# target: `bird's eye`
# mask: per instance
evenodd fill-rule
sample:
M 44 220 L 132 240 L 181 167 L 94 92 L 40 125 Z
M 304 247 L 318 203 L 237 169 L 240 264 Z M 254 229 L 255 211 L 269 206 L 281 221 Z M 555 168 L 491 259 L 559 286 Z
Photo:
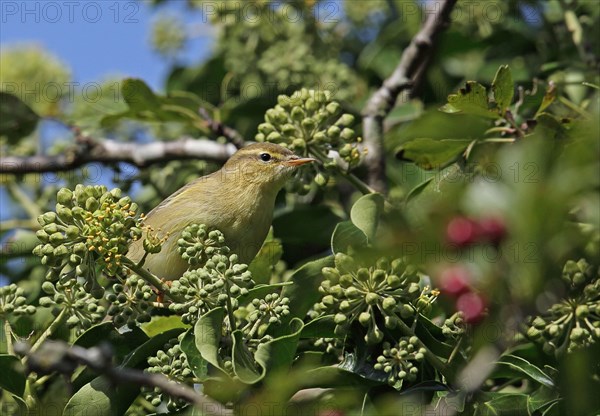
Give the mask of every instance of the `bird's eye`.
M 271 155 L 268 153 L 261 153 L 259 156 L 262 161 L 267 162 L 271 160 Z

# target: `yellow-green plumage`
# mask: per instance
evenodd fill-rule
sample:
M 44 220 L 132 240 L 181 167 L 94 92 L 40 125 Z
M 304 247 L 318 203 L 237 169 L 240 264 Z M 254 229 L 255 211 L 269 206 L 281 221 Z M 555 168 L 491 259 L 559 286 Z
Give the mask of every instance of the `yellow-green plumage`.
M 249 263 L 256 255 L 265 239 L 271 224 L 276 195 L 297 166 L 313 160 L 307 158 L 301 159 L 289 150 L 277 145 L 267 143 L 251 144 L 236 152 L 218 172 L 196 179 L 167 198 L 147 215 L 144 224 L 156 230 L 160 229 L 162 234 L 171 233 L 163 245 L 160 253 L 147 255 L 144 267 L 160 278 L 171 280 L 179 278 L 186 270 L 188 265 L 177 252 L 177 242 L 183 229 L 192 223 L 205 224 L 210 228 L 222 231 L 231 250 L 239 256 L 240 262 Z M 144 253 L 141 239 L 132 244 L 127 257 L 136 262 L 140 261 Z

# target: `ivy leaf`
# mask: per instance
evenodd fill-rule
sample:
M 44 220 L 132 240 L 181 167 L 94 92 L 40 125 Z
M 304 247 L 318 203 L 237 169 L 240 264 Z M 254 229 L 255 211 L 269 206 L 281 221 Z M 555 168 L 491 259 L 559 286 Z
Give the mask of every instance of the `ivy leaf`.
M 501 114 L 503 115 L 512 102 L 514 95 L 514 84 L 511 71 L 508 65 L 504 65 L 499 67 L 499 68 L 492 83 L 492 89 L 496 103 Z
M 6 136 L 10 144 L 16 144 L 21 138 L 25 137 L 33 132 L 40 118 L 38 114 L 33 111 L 27 104 L 14 95 L 4 92 L 0 92 L 0 136 Z
M 7 354 L 0 354 L 0 367 L 2 370 L 0 373 L 0 388 L 4 389 L 18 396 L 23 396 L 25 387 L 26 379 L 21 362 L 17 357 Z
M 318 290 L 323 278 L 321 271 L 325 267 L 333 267 L 334 263 L 333 256 L 328 256 L 323 258 L 306 263 L 292 274 L 290 280 L 292 284 L 284 287 L 281 295 L 290 298 L 289 310 L 290 309 L 289 319 L 295 317 L 304 318 L 309 309 L 320 299 L 321 295 Z
M 187 360 L 194 375 L 201 381 L 207 380 L 208 370 L 207 361 L 203 359 L 195 344 L 195 336 L 193 330 L 189 329 L 184 336 L 180 344 L 182 352 L 186 355 Z
M 288 329 L 292 332 L 278 337 L 268 342 L 259 345 L 255 354 L 255 360 L 263 369 L 263 378 L 266 373 L 281 370 L 286 370 L 290 368 L 295 357 L 298 344 L 304 325 L 301 319 L 295 318 L 290 321 Z
M 529 416 L 527 405 L 528 395 L 524 394 L 492 393 L 483 393 L 483 400 L 477 403 L 474 416 Z
M 249 266 L 249 270 L 252 274 L 254 281 L 258 284 L 269 284 L 272 273 L 273 267 L 278 263 L 282 256 L 283 252 L 283 248 L 281 243 L 279 240 L 271 238 L 264 242 L 259 252 Z
M 519 373 L 549 388 L 554 388 L 555 384 L 551 377 L 546 374 L 538 367 L 523 358 L 511 354 L 500 357 L 497 363 L 497 370 L 493 372 L 496 377 L 500 374 L 505 375 L 507 369 L 513 372 Z
M 456 113 L 462 113 L 475 115 L 490 118 L 499 118 L 499 114 L 489 109 L 487 92 L 484 86 L 474 81 L 468 81 L 465 87 L 460 89 L 458 93 L 449 95 L 447 104 L 440 108 L 440 111 L 451 114 Z
M 407 142 L 400 147 L 397 152 L 397 157 L 401 159 L 412 161 L 420 167 L 427 170 L 442 169 L 455 162 L 466 149 L 472 140 L 446 139 L 437 140 L 428 138 L 417 138 Z
M 225 309 L 220 307 L 212 310 L 201 316 L 196 323 L 194 328 L 195 344 L 203 359 L 217 368 L 222 370 L 218 351 L 221 338 L 222 327 L 225 315 Z
M 300 334 L 301 338 L 336 338 L 341 337 L 335 333 L 335 329 L 336 325 L 334 319 L 334 315 L 326 315 L 315 319 L 307 323 Z
M 244 383 L 253 384 L 259 381 L 264 375 L 264 370 L 261 374 L 258 369 L 253 356 L 244 343 L 243 334 L 241 330 L 237 330 L 232 333 L 233 342 L 232 351 L 232 359 L 233 369 L 237 377 Z
M 367 246 L 367 237 L 363 231 L 362 231 L 350 221 L 345 221 L 337 224 L 333 232 L 331 240 L 331 249 L 334 254 L 341 253 L 347 253 L 349 247 L 358 248 Z
M 378 193 L 374 193 L 363 196 L 355 202 L 351 209 L 350 216 L 353 224 L 365 234 L 368 240 L 372 240 L 375 236 L 380 216 L 383 211 L 384 203 L 384 199 L 382 195 Z

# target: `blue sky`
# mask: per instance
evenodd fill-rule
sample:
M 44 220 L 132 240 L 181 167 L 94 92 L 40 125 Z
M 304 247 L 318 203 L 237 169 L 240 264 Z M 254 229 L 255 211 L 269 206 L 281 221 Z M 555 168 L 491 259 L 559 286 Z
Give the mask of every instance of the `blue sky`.
M 21 43 L 35 43 L 41 45 L 70 67 L 74 81 L 82 83 L 101 80 L 110 75 L 143 78 L 152 88 L 161 89 L 170 64 L 151 50 L 150 41 L 151 24 L 161 11 L 179 16 L 189 25 L 196 24 L 203 19 L 199 12 L 193 13 L 186 9 L 184 0 L 174 0 L 155 8 L 145 1 L 132 0 L 76 1 L 16 1 L 0 0 L 0 48 Z M 181 57 L 185 63 L 198 62 L 209 55 L 212 42 L 209 32 L 209 25 L 205 24 L 200 30 L 202 34 L 188 44 Z

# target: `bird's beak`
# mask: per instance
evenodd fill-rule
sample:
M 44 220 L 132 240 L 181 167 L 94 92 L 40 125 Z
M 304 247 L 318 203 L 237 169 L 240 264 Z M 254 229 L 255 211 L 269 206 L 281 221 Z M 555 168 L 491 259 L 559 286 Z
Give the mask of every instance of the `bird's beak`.
M 299 166 L 316 161 L 316 159 L 312 158 L 301 158 L 297 156 L 293 156 L 285 162 L 287 165 L 292 166 Z

